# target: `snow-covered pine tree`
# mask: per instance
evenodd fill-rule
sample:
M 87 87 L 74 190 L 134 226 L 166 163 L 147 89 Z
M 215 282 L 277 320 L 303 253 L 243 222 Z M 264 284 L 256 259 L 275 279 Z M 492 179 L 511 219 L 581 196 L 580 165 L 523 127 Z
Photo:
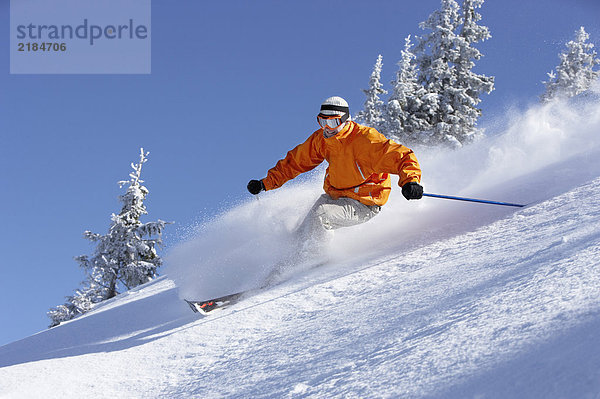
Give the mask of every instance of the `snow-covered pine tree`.
M 384 90 L 380 80 L 381 78 L 382 65 L 383 56 L 379 55 L 372 71 L 369 82 L 369 89 L 362 89 L 366 96 L 366 100 L 363 109 L 357 113 L 356 118 L 357 122 L 361 123 L 367 126 L 373 127 L 380 130 L 384 122 L 383 111 L 384 102 L 379 97 L 383 94 L 387 94 L 387 91 Z
M 398 63 L 398 70 L 396 74 L 396 79 L 391 82 L 392 86 L 392 91 L 385 108 L 385 124 L 382 132 L 387 136 L 405 144 L 414 144 L 419 142 L 419 133 L 429 130 L 428 117 L 422 111 L 426 99 L 423 98 L 427 93 L 423 86 L 418 83 L 418 74 L 414 60 L 415 56 L 412 51 L 411 35 L 405 39 L 405 46 L 401 53 L 401 59 Z
M 489 95 L 494 89 L 494 77 L 474 73 L 472 70 L 476 61 L 481 59 L 482 53 L 472 45 L 491 38 L 488 27 L 477 24 L 483 17 L 475 10 L 483 6 L 484 0 L 464 0 L 462 7 L 463 24 L 459 35 L 463 40 L 457 41 L 458 58 L 455 63 L 456 83 L 459 90 L 454 103 L 455 113 L 459 116 L 461 128 L 457 131 L 455 136 L 461 144 L 472 142 L 476 138 L 483 134 L 482 130 L 476 128 L 477 120 L 481 115 L 481 111 L 477 106 L 481 101 L 480 96 L 485 93 Z
M 589 36 L 582 25 L 575 35 L 575 40 L 570 41 L 566 44 L 567 49 L 559 55 L 561 62 L 556 68 L 556 74 L 554 71 L 548 72 L 549 80 L 545 82 L 546 91 L 541 97 L 541 102 L 547 102 L 555 98 L 566 98 L 575 96 L 588 90 L 594 81 L 598 79 L 600 75 L 600 70 L 593 70 L 600 62 L 594 49 L 594 45 L 588 42 Z
M 161 244 L 162 231 L 167 223 L 161 220 L 154 222 L 142 223 L 139 218 L 147 212 L 144 202 L 148 192 L 141 179 L 142 166 L 147 160 L 147 154 L 141 148 L 139 164 L 132 164 L 133 172 L 129 174 L 130 180 L 119 182 L 120 187 L 127 186 L 126 192 L 119 197 L 122 207 L 120 213 L 111 215 L 112 223 L 107 234 L 102 235 L 86 231 L 84 237 L 97 244 L 93 257 L 84 256 L 75 257 L 77 261 L 86 272 L 86 279 L 83 283 L 83 288 L 76 290 L 75 295 L 67 297 L 67 302 L 49 311 L 48 315 L 52 321 L 51 328 L 63 321 L 71 319 L 90 310 L 94 304 L 113 297 L 124 289 L 129 289 L 147 282 L 156 277 L 158 268 L 163 262 L 156 252 L 156 247 Z
M 428 19 L 420 24 L 421 29 L 431 31 L 420 37 L 415 48 L 416 60 L 419 71 L 419 83 L 424 86 L 428 94 L 424 97 L 427 101 L 423 105 L 422 113 L 429 117 L 428 121 L 432 129 L 422 136 L 424 143 L 430 145 L 444 144 L 453 147 L 459 147 L 472 141 L 479 133 L 475 127 L 477 118 L 481 113 L 475 106 L 480 102 L 479 95 L 484 92 L 490 92 L 493 88 L 493 78 L 475 74 L 471 71 L 474 65 L 473 60 L 478 60 L 482 54 L 471 45 L 490 37 L 488 29 L 476 24 L 482 17 L 474 10 L 483 4 L 483 0 L 465 0 L 460 14 L 461 9 L 455 0 L 442 0 L 440 9 L 431 14 Z
M 156 277 L 157 268 L 161 265 L 162 261 L 156 252 L 156 246 L 161 244 L 161 234 L 167 222 L 162 221 L 142 223 L 139 218 L 147 212 L 144 201 L 148 193 L 147 188 L 142 185 L 141 174 L 143 164 L 147 161 L 147 154 L 141 149 L 139 164 L 132 164 L 133 171 L 129 180 L 119 182 L 120 187 L 127 186 L 125 194 L 118 197 L 123 205 L 120 213 L 111 215 L 112 223 L 107 235 L 100 235 L 87 231 L 83 234 L 89 240 L 97 243 L 95 254 L 90 258 L 84 255 L 76 258 L 83 268 L 100 276 L 97 280 L 104 290 L 104 299 L 108 299 L 118 294 L 122 287 L 128 289 L 147 282 Z
M 92 309 L 93 305 L 103 300 L 103 288 L 95 281 L 93 276 L 87 276 L 82 288 L 76 290 L 74 295 L 66 297 L 66 302 L 64 304 L 52 309 L 47 313 L 51 321 L 50 328 L 58 325 L 62 322 L 66 321 L 85 313 Z
M 428 122 L 432 129 L 422 136 L 424 144 L 433 145 L 452 142 L 453 138 L 451 131 L 452 125 L 459 121 L 453 116 L 454 110 L 448 98 L 455 84 L 455 75 L 450 64 L 457 58 L 455 47 L 457 36 L 455 32 L 460 24 L 459 8 L 457 3 L 453 0 L 442 0 L 440 9 L 433 12 L 426 21 L 420 23 L 419 28 L 431 31 L 418 38 L 415 48 L 416 61 L 419 71 L 419 83 L 423 85 L 429 96 L 430 102 L 423 111 L 428 115 Z

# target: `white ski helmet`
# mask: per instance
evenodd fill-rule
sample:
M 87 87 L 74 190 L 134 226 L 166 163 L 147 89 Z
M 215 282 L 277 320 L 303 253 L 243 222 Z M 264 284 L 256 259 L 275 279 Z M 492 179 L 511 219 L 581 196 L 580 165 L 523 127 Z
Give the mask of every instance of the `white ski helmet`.
M 349 106 L 346 100 L 341 97 L 337 96 L 333 96 L 326 99 L 321 105 L 320 113 L 323 115 L 342 115 L 346 113 L 348 114 L 348 119 L 350 119 Z

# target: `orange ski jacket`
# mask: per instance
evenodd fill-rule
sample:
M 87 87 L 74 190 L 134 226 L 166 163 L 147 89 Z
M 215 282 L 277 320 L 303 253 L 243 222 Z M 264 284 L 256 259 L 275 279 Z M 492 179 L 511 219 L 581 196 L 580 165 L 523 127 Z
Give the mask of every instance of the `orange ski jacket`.
M 399 174 L 399 185 L 402 186 L 409 182 L 420 182 L 421 170 L 413 151 L 406 147 L 386 138 L 375 129 L 350 121 L 339 133 L 329 138 L 323 137 L 323 129 L 317 130 L 304 142 L 288 152 L 285 158 L 277 162 L 276 166 L 269 170 L 263 181 L 266 190 L 275 189 L 302 173 L 312 170 L 325 160 L 329 162 L 324 181 L 324 190 L 331 198 L 349 197 L 357 200 L 366 205 L 384 205 L 388 200 L 391 188 L 391 179 L 389 174 Z

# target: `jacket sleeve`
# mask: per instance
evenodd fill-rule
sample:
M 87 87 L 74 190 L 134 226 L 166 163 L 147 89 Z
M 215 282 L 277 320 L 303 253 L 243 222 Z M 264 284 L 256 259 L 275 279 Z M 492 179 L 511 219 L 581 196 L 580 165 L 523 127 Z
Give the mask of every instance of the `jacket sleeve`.
M 275 167 L 269 170 L 266 177 L 263 181 L 266 190 L 272 190 L 280 187 L 286 182 L 294 178 L 300 174 L 309 171 L 313 169 L 323 162 L 324 158 L 319 143 L 320 131 L 316 131 L 303 143 L 288 152 L 285 158 L 278 161 Z
M 399 175 L 399 185 L 402 186 L 409 182 L 420 182 L 421 176 L 421 170 L 416 157 L 412 150 L 391 140 L 390 140 L 374 129 L 369 129 L 368 133 L 360 138 L 357 143 L 356 154 L 358 160 L 365 168 L 368 173 L 390 173 Z

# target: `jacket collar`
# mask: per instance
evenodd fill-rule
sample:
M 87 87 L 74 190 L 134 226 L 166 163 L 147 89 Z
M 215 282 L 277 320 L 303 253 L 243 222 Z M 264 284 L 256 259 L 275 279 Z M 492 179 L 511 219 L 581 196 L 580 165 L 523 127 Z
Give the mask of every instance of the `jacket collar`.
M 348 121 L 344 127 L 339 133 L 334 136 L 338 139 L 342 139 L 348 137 L 352 132 L 354 130 L 355 124 L 353 121 Z
M 354 129 L 355 125 L 356 124 L 352 121 L 347 121 L 341 131 L 336 134 L 335 135 L 328 138 L 326 138 L 326 140 L 335 138 L 339 140 L 348 137 Z

